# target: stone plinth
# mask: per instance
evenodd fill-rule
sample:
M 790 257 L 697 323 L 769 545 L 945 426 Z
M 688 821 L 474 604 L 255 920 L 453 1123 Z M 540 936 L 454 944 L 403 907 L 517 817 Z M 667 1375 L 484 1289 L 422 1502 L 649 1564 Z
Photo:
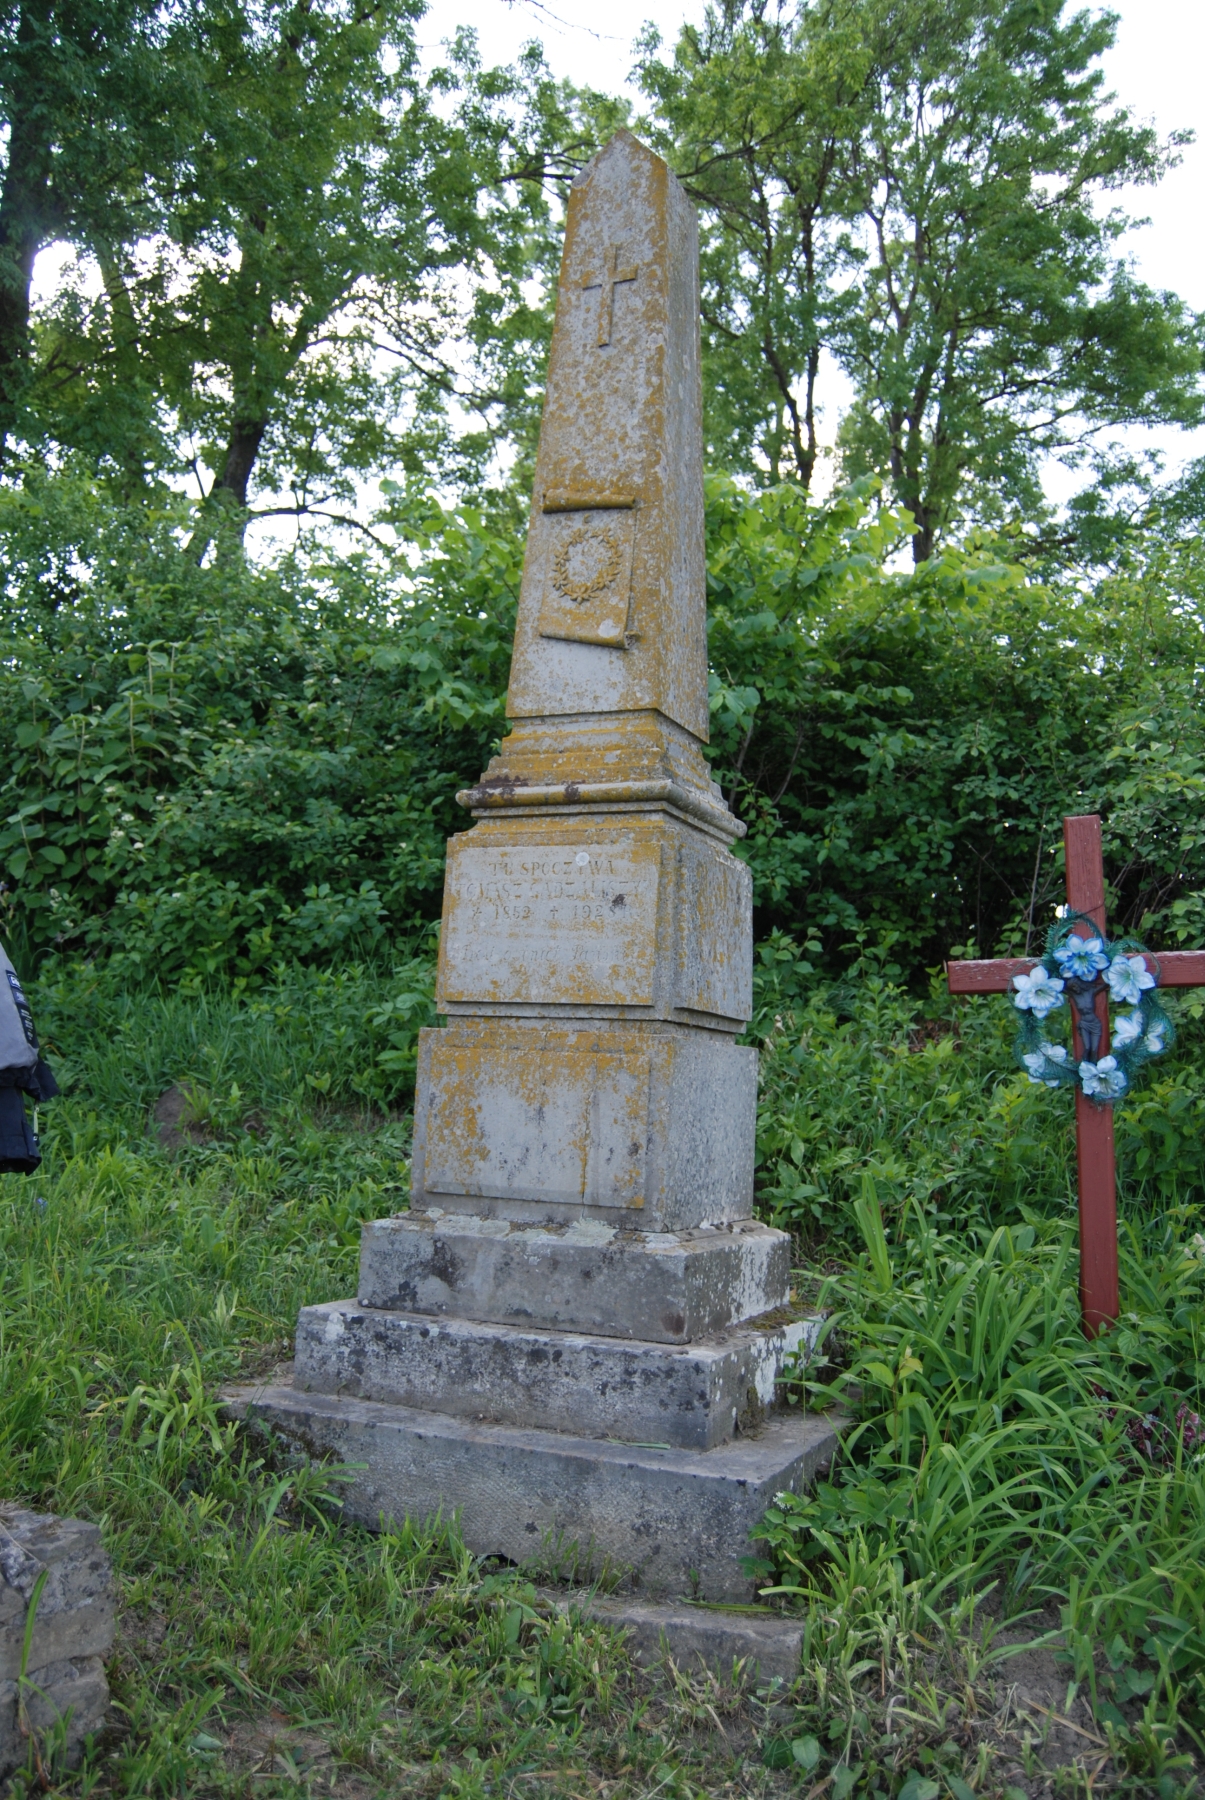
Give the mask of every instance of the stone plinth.
M 752 1012 L 752 878 L 732 847 L 745 833 L 709 772 L 696 221 L 690 203 L 664 163 L 621 131 L 573 185 L 506 710 L 513 728 L 481 779 L 458 795 L 475 823 L 449 842 L 436 1002 L 447 1023 L 420 1034 L 409 1215 L 365 1227 L 359 1296 L 302 1311 L 293 1385 L 232 1392 L 229 1404 L 310 1451 L 364 1466 L 345 1502 L 364 1523 L 456 1513 L 470 1548 L 527 1562 L 574 1544 L 651 1591 L 749 1599 L 749 1533 L 776 1492 L 801 1486 L 833 1453 L 832 1427 L 777 1408 L 784 1360 L 805 1351 L 817 1326 L 790 1308 L 788 1239 L 753 1220 L 757 1053 L 736 1041 Z
M 820 1322 L 814 1319 L 732 1329 L 695 1345 L 674 1346 L 564 1331 L 546 1331 L 385 1311 L 346 1301 L 306 1307 L 297 1328 L 294 1385 L 300 1391 L 365 1397 L 452 1415 L 590 1436 L 707 1450 L 757 1426 L 776 1401 L 775 1382 L 785 1358 L 813 1341 Z
M 101 1728 L 109 1698 L 102 1659 L 111 1651 L 115 1630 L 115 1596 L 110 1564 L 95 1524 L 0 1505 L 0 1779 L 25 1760 L 30 1740 L 21 1727 L 19 1686 L 29 1608 L 40 1575 L 47 1576 L 38 1597 L 25 1672 L 23 1703 L 26 1724 L 36 1733 L 49 1733 L 60 1720 L 67 1720 L 65 1755 L 69 1764 L 77 1760 L 86 1736 Z
M 672 1344 L 689 1343 L 786 1306 L 789 1290 L 789 1245 L 786 1235 L 750 1219 L 678 1233 L 627 1232 L 594 1219 L 546 1226 L 517 1225 L 494 1216 L 411 1213 L 370 1222 L 363 1228 L 358 1295 L 361 1306 Z
M 476 1554 L 576 1568 L 581 1576 L 609 1565 L 648 1593 L 686 1594 L 723 1603 L 753 1600 L 756 1586 L 741 1568 L 742 1559 L 756 1553 L 749 1536 L 779 1491 L 800 1491 L 831 1460 L 837 1437 L 827 1420 L 787 1413 L 767 1421 L 756 1436 L 738 1439 L 706 1453 L 652 1448 L 509 1426 L 474 1423 L 442 1414 L 360 1399 L 301 1393 L 291 1386 L 228 1389 L 227 1405 L 237 1417 L 257 1419 L 307 1451 L 356 1468 L 353 1481 L 339 1490 L 344 1516 L 369 1528 L 456 1515 L 465 1542 Z
M 661 1233 L 748 1219 L 751 1212 L 755 1139 L 756 1053 L 712 1032 L 601 1021 L 570 1026 L 537 1020 L 473 1019 L 420 1033 L 411 1202 L 416 1210 L 458 1211 L 550 1225 L 588 1218 Z

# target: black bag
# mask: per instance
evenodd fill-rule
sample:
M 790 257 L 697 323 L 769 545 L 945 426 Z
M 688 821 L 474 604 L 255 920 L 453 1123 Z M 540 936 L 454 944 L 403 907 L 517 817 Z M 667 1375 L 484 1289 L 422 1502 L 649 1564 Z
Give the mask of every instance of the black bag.
M 0 947 L 0 1172 L 31 1173 L 42 1163 L 38 1140 L 27 1119 L 24 1096 L 28 1093 L 37 1103 L 49 1099 L 60 1092 L 53 1073 L 41 1056 L 31 1011 L 12 963 Z

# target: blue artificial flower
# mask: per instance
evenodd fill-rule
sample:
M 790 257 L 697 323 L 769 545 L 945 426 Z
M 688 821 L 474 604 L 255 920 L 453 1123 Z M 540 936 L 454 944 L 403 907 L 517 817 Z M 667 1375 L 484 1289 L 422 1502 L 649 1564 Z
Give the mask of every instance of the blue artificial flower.
M 1053 951 L 1063 975 L 1089 981 L 1100 971 L 1109 966 L 1109 959 L 1104 952 L 1102 939 L 1098 936 L 1084 937 L 1073 934 Z
M 1040 963 L 1031 972 L 1019 974 L 1013 977 L 1013 985 L 1016 990 L 1014 1004 L 1018 1010 L 1031 1010 L 1036 1018 L 1043 1020 L 1048 1013 L 1064 1004 L 1062 993 L 1064 983 L 1061 978 L 1050 975 Z
M 1139 1005 L 1143 992 L 1156 986 L 1155 978 L 1147 969 L 1144 958 L 1140 955 L 1128 956 L 1118 953 L 1104 973 L 1104 980 L 1108 985 L 1114 1004 Z
M 1091 1097 L 1098 1096 L 1105 1099 L 1116 1098 L 1125 1091 L 1127 1084 L 1126 1076 L 1117 1065 L 1116 1057 L 1107 1054 L 1096 1062 L 1084 1061 L 1079 1064 L 1079 1072 L 1085 1094 Z
M 1165 1022 L 1157 1019 L 1151 1026 L 1144 1041 L 1143 1048 L 1152 1055 L 1161 1054 L 1165 1047 L 1166 1033 L 1167 1028 Z
M 1053 1089 L 1061 1085 L 1057 1079 L 1048 1079 L 1046 1065 L 1048 1060 L 1061 1064 L 1067 1061 L 1067 1049 L 1061 1045 L 1053 1045 L 1041 1042 L 1037 1051 L 1023 1055 L 1022 1061 L 1029 1073 L 1030 1082 L 1037 1085 L 1045 1085 Z
M 1142 1037 L 1145 1026 L 1145 1020 L 1141 1009 L 1136 1008 L 1131 1013 L 1116 1020 L 1112 1028 L 1112 1036 L 1114 1044 L 1119 1047 L 1124 1047 L 1135 1042 Z

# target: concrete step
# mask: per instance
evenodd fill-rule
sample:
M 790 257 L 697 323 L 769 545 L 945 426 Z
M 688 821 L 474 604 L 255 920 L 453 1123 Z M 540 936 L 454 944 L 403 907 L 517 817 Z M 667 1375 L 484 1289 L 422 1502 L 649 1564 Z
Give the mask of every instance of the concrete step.
M 305 1307 L 299 1315 L 293 1381 L 299 1391 L 349 1395 L 483 1421 L 573 1433 L 581 1436 L 709 1450 L 757 1422 L 777 1403 L 776 1382 L 786 1356 L 815 1340 L 821 1320 L 813 1318 L 733 1330 L 704 1342 L 679 1346 L 417 1315 L 363 1307 L 352 1300 Z
M 366 1306 L 653 1342 L 689 1343 L 781 1307 L 788 1300 L 790 1243 L 787 1234 L 752 1220 L 674 1233 L 639 1232 L 588 1219 L 560 1226 L 524 1226 L 502 1219 L 461 1214 L 406 1213 L 365 1223 L 362 1235 L 358 1298 Z
M 578 1579 L 591 1580 L 606 1564 L 648 1595 L 682 1595 L 720 1602 L 751 1602 L 756 1588 L 740 1563 L 759 1552 L 749 1536 L 779 1492 L 803 1490 L 830 1463 L 839 1437 L 829 1419 L 794 1413 L 772 1417 L 755 1433 L 710 1451 L 658 1450 L 511 1426 L 475 1424 L 460 1418 L 356 1398 L 302 1392 L 287 1384 L 228 1388 L 223 1397 L 228 1414 L 264 1428 L 307 1458 L 330 1459 L 355 1471 L 352 1481 L 339 1489 L 345 1519 L 373 1528 L 455 1515 L 468 1549 L 523 1564 L 575 1566 Z

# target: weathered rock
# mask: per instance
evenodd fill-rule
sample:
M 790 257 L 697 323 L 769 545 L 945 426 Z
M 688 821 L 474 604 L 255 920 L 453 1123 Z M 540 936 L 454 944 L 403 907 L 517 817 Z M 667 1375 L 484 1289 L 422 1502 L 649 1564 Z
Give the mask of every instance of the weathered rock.
M 36 1734 L 43 1749 L 54 1741 L 55 1728 L 65 1721 L 65 1734 L 58 1754 L 68 1768 L 79 1763 L 86 1739 L 102 1727 L 109 1704 L 109 1690 L 100 1656 L 83 1656 L 52 1663 L 33 1672 L 24 1683 L 24 1707 L 19 1706 L 17 1681 L 0 1682 L 0 1780 L 24 1762 L 30 1750 L 30 1734 Z
M 576 1596 L 557 1596 L 554 1603 L 562 1612 L 576 1612 L 625 1634 L 629 1653 L 640 1666 L 651 1667 L 669 1658 L 688 1675 L 702 1668 L 722 1678 L 731 1678 L 736 1670 L 744 1683 L 763 1686 L 775 1681 L 787 1687 L 799 1676 L 802 1645 L 802 1624 L 798 1617 L 711 1610 L 706 1605 L 636 1600 L 625 1596 L 607 1596 L 586 1592 Z
M 19 1726 L 18 1689 L 29 1609 L 40 1575 L 46 1575 L 38 1596 L 25 1671 L 24 1706 L 27 1723 L 38 1732 L 71 1713 L 66 1743 L 68 1758 L 76 1756 L 86 1735 L 99 1729 L 109 1699 L 101 1659 L 111 1650 L 115 1631 L 115 1595 L 110 1564 L 96 1524 L 0 1505 L 0 1776 L 24 1759 L 29 1743 Z
M 353 1395 L 478 1420 L 521 1425 L 591 1437 L 709 1449 L 732 1438 L 741 1426 L 757 1423 L 778 1401 L 776 1385 L 785 1357 L 814 1340 L 820 1321 L 811 1319 L 731 1331 L 687 1347 L 445 1318 L 441 1319 L 361 1307 L 348 1300 L 303 1308 L 297 1328 L 294 1385 L 301 1392 Z
M 36 1611 L 27 1670 L 31 1671 L 66 1658 L 107 1654 L 115 1633 L 115 1600 L 110 1561 L 102 1546 L 99 1528 L 90 1522 L 36 1513 L 0 1503 L 0 1680 L 13 1680 L 19 1675 L 29 1601 L 40 1573 L 47 1572 Z
M 751 1220 L 679 1233 L 623 1232 L 603 1221 L 579 1221 L 569 1225 L 525 1226 L 489 1216 L 427 1213 L 403 1214 L 366 1223 L 362 1235 L 358 1299 L 363 1306 L 667 1343 L 688 1343 L 784 1306 L 789 1293 L 790 1245 L 786 1234 Z
M 691 1594 L 717 1602 L 749 1602 L 756 1595 L 753 1581 L 742 1569 L 742 1559 L 758 1553 L 749 1536 L 779 1491 L 801 1491 L 832 1458 L 838 1434 L 829 1420 L 795 1413 L 769 1419 L 758 1433 L 705 1452 L 650 1449 L 509 1426 L 476 1424 L 442 1414 L 353 1398 L 301 1393 L 291 1386 L 228 1389 L 226 1402 L 233 1416 L 258 1420 L 308 1455 L 332 1458 L 354 1470 L 354 1479 L 339 1490 L 344 1517 L 373 1529 L 392 1523 L 456 1517 L 465 1542 L 474 1553 L 545 1565 L 559 1557 L 567 1563 L 623 1570 L 632 1585 L 653 1594 Z

